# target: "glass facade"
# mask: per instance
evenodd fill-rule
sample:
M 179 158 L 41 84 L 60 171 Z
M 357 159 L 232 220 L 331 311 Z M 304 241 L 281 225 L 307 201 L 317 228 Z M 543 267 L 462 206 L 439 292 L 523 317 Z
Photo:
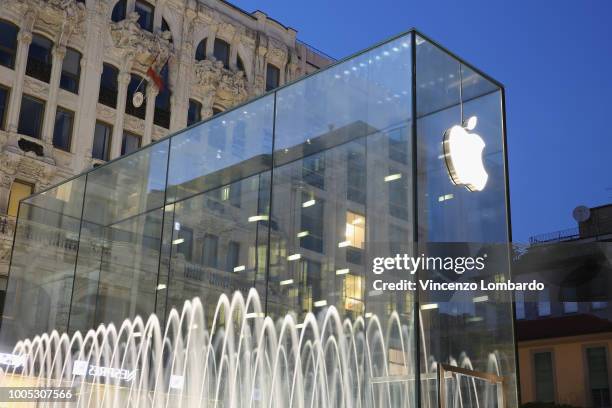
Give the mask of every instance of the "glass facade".
M 52 330 L 82 332 L 101 324 L 156 313 L 162 321 L 173 307 L 180 308 L 185 300 L 199 295 L 207 313 L 213 314 L 220 295 L 257 288 L 268 315 L 275 319 L 289 312 L 299 318 L 334 306 L 345 319 L 368 322 L 357 326 L 367 339 L 372 323 L 380 326 L 387 339 L 370 339 L 369 360 L 356 370 L 368 389 L 364 397 L 376 406 L 436 406 L 436 361 L 507 377 L 505 390 L 508 406 L 516 405 L 513 325 L 511 303 L 502 299 L 486 303 L 431 300 L 423 291 L 384 292 L 372 289 L 372 259 L 414 252 L 417 243 L 460 243 L 469 253 L 478 253 L 484 245 L 509 243 L 502 87 L 416 32 L 409 32 L 321 71 L 95 169 L 21 202 L 0 342 L 4 348 L 23 338 Z M 476 115 L 478 133 L 484 140 L 484 165 L 488 172 L 487 188 L 474 192 L 453 183 L 444 159 L 444 131 Z M 472 379 L 458 385 L 479 391 L 461 406 L 489 406 L 490 385 Z M 500 268 L 497 277 L 507 277 L 508 269 Z

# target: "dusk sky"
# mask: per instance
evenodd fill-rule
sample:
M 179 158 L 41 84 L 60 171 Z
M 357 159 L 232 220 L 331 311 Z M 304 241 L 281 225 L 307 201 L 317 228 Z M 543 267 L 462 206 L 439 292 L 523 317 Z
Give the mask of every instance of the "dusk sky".
M 339 0 L 282 1 L 276 0 L 232 0 L 234 4 L 250 12 L 258 9 L 298 31 L 298 38 L 336 58 L 342 58 L 413 27 L 421 31 L 504 84 L 506 88 L 508 144 L 513 233 L 514 241 L 525 242 L 530 236 L 576 226 L 570 212 L 578 205 L 595 206 L 612 203 L 612 97 L 612 0 L 466 1 L 428 1 L 424 2 L 380 0 L 374 2 Z

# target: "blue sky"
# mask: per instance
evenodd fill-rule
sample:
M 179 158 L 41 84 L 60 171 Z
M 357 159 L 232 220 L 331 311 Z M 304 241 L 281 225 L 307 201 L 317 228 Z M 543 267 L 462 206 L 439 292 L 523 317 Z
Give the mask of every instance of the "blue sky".
M 612 202 L 612 73 L 612 0 L 522 0 L 402 1 L 378 0 L 374 2 L 339 0 L 282 1 L 277 0 L 233 0 L 234 4 L 248 11 L 260 9 L 270 16 L 297 30 L 299 38 L 337 58 L 344 57 L 413 26 L 506 85 L 508 142 L 513 233 L 515 241 L 525 241 L 532 235 L 575 226 L 570 211 L 578 205 L 596 206 Z

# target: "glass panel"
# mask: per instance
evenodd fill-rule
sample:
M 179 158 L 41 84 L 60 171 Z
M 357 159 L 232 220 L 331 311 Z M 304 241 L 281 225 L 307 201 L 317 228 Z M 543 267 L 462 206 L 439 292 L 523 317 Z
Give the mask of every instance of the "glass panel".
M 185 300 L 199 296 L 204 305 L 208 324 L 212 322 L 217 302 L 221 294 L 229 295 L 239 289 L 246 298 L 250 287 L 258 288 L 262 301 L 265 301 L 265 281 L 268 233 L 268 210 L 260 204 L 269 197 L 270 172 L 267 171 L 214 189 L 168 206 L 167 209 L 174 209 L 174 217 L 171 230 L 170 278 L 167 282 L 159 280 L 168 287 L 168 299 L 165 311 L 172 307 L 181 307 Z
M 0 65 L 3 65 L 11 69 L 14 67 L 17 44 L 17 36 L 19 31 L 18 27 L 10 23 L 4 21 L 0 21 Z
M 404 292 L 382 292 L 372 290 L 371 268 L 373 257 L 390 256 L 390 249 L 408 251 L 412 240 L 411 149 L 411 59 L 410 36 L 405 36 L 278 91 L 276 124 L 271 226 L 270 267 L 268 282 L 268 314 L 275 318 L 289 312 L 302 319 L 311 311 L 323 322 L 326 313 L 332 313 L 331 305 L 337 309 L 340 317 L 353 324 L 353 336 L 367 343 L 358 345 L 366 356 L 363 365 L 350 360 L 351 386 L 362 390 L 361 398 L 371 406 L 414 406 L 414 372 L 415 362 L 413 297 Z M 388 163 L 391 149 L 404 159 L 391 170 Z M 386 376 L 395 376 L 392 383 L 379 384 Z M 366 335 L 360 322 L 372 328 Z M 307 331 L 302 334 L 308 339 L 315 334 Z M 397 218 L 391 208 L 404 215 Z M 402 143 L 397 143 L 398 134 L 403 135 Z
M 54 330 L 65 331 L 68 325 L 75 262 L 77 254 L 80 221 L 85 183 L 85 176 L 81 176 L 52 189 L 25 200 L 21 204 L 17 224 L 11 265 L 10 278 L 4 310 L 0 343 L 4 351 L 11 350 L 16 341 Z
M 129 154 L 139 149 L 141 141 L 140 135 L 139 136 L 127 131 L 124 131 L 122 140 L 121 155 Z
M 269 95 L 240 108 L 214 118 L 201 125 L 187 130 L 173 137 L 170 156 L 167 202 L 170 203 L 176 200 L 218 187 L 269 169 L 271 164 L 272 136 L 274 95 Z
M 75 289 L 70 326 L 71 331 L 93 327 L 94 323 L 118 318 L 123 312 L 148 314 L 154 310 L 155 299 L 151 300 L 157 278 L 162 222 L 162 211 L 158 210 L 163 206 L 169 141 L 164 141 L 150 146 L 121 160 L 100 167 L 89 173 L 84 205 L 79 254 L 76 269 Z M 147 300 L 127 298 L 119 300 L 120 296 L 146 296 Z M 122 278 L 115 276 L 122 270 Z M 109 303 L 100 304 L 100 299 Z
M 101 160 L 107 161 L 109 157 L 110 143 L 112 135 L 112 127 L 109 125 L 100 122 L 96 122 L 94 136 L 92 151 L 92 157 L 96 159 Z
M 476 282 L 480 280 L 502 282 L 509 278 L 507 244 L 508 240 L 508 226 L 506 201 L 501 90 L 497 87 L 430 42 L 417 36 L 416 69 L 418 172 L 418 239 L 425 253 L 475 257 L 488 253 L 487 266 L 482 274 L 446 274 L 442 271 L 425 271 L 426 278 L 438 282 L 458 279 L 463 282 Z M 452 291 L 442 295 L 420 291 L 421 313 L 424 339 L 421 372 L 424 377 L 437 369 L 437 362 L 468 366 L 477 371 L 493 373 L 509 377 L 506 398 L 510 406 L 516 402 L 515 368 L 511 300 L 509 292 L 497 292 L 493 301 L 490 294 L 473 291 L 467 295 Z M 431 404 L 437 404 L 436 388 L 437 380 L 422 381 L 424 398 Z M 481 406 L 496 406 L 496 396 L 494 392 L 476 394 Z
M 78 51 L 68 48 L 62 64 L 62 71 L 60 81 L 60 88 L 61 88 L 74 93 L 78 93 L 80 73 L 81 56 Z
M 33 34 L 32 41 L 29 47 L 28 58 L 26 68 L 26 74 L 32 77 L 48 83 L 50 79 L 52 62 L 51 50 L 53 46 L 53 42 L 46 38 L 36 34 Z
M 40 139 L 44 112 L 44 102 L 28 96 L 23 95 L 21 105 L 18 129 L 18 133 L 35 138 Z
M 54 147 L 67 151 L 70 151 L 71 137 L 72 135 L 74 114 L 71 112 L 61 108 L 57 108 L 54 128 L 53 139 L 53 143 Z
M 108 106 L 115 108 L 116 106 L 117 94 L 117 90 L 118 70 L 114 67 L 107 64 L 103 64 L 103 69 L 101 77 L 100 87 L 99 94 L 99 102 Z

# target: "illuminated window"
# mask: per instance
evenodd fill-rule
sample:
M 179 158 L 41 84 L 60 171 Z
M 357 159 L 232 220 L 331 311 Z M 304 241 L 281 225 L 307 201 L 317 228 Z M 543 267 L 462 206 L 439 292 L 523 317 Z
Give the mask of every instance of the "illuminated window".
M 346 218 L 346 230 L 345 234 L 348 245 L 349 246 L 362 249 L 364 248 L 365 234 L 365 217 L 361 215 L 354 213 L 350 211 L 347 211 Z
M 356 275 L 349 274 L 346 275 L 344 288 L 345 292 L 344 297 L 345 305 L 345 309 L 359 313 L 361 313 L 363 309 L 363 277 Z
M 8 210 L 7 212 L 9 216 L 17 217 L 18 208 L 20 200 L 29 196 L 33 193 L 33 185 L 29 183 L 22 182 L 18 180 L 15 180 L 12 185 L 10 190 Z

